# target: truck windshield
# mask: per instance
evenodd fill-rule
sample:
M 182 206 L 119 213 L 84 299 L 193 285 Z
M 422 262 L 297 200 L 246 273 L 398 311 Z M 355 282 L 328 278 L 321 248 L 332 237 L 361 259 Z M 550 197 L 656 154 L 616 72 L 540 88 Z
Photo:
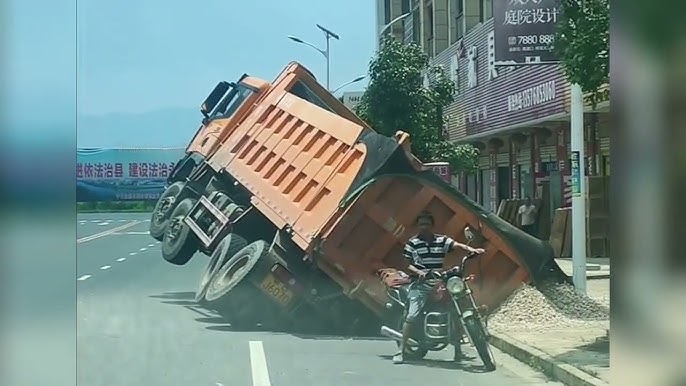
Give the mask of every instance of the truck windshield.
M 252 89 L 239 83 L 230 91 L 218 105 L 216 110 L 211 119 L 227 118 L 231 117 L 249 96 L 253 93 Z

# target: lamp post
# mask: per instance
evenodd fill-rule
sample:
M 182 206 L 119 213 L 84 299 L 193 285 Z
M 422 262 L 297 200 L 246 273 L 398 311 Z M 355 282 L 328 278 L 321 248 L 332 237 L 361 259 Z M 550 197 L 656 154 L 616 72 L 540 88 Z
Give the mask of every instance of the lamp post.
M 408 12 L 397 17 L 384 26 L 379 33 L 379 37 L 380 37 L 393 25 L 397 22 L 401 20 L 403 20 L 411 14 Z
M 313 48 L 319 52 L 325 57 L 326 61 L 326 87 L 329 91 L 330 71 L 330 38 L 334 38 L 339 41 L 339 35 L 320 25 L 316 24 L 317 27 L 324 32 L 326 40 L 326 49 L 324 50 L 320 49 L 314 45 L 299 38 L 291 35 L 288 36 L 289 39 L 297 43 L 303 44 L 309 46 Z
M 349 85 L 360 81 L 366 78 L 367 77 L 363 75 L 353 79 L 341 85 L 332 91 L 331 90 L 331 94 L 335 94 L 336 92 Z

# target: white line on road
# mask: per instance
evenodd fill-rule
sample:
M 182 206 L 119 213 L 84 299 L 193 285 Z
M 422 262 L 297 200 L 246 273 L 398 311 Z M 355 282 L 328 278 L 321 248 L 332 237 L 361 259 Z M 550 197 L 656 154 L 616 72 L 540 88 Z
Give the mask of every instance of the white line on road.
M 120 220 L 117 221 L 119 222 L 124 222 L 128 221 L 124 219 L 120 219 Z
M 141 248 L 138 250 L 142 252 L 147 250 L 147 248 L 143 247 L 144 248 Z
M 250 341 L 249 344 L 250 354 L 250 358 L 252 373 L 253 386 L 271 386 L 263 345 L 261 341 Z
M 104 265 L 106 266 L 103 266 L 99 269 L 104 270 L 111 268 L 112 267 L 108 265 Z
M 149 247 L 154 247 L 155 245 L 156 244 L 152 243 L 147 246 Z
M 96 224 L 100 226 L 105 226 L 111 224 L 108 222 L 103 222 L 101 223 Z
M 133 256 L 137 254 L 137 252 L 133 252 L 129 253 L 129 256 Z
M 79 281 L 83 281 L 91 277 L 92 276 L 87 274 L 82 276 L 77 279 Z
M 129 228 L 140 223 L 142 221 L 133 221 L 127 224 L 122 225 L 93 235 L 84 237 L 79 239 L 77 239 L 77 243 L 81 243 L 86 242 L 102 237 L 106 236 L 124 229 Z
M 122 262 L 126 260 L 126 258 L 124 257 L 117 259 L 117 262 Z

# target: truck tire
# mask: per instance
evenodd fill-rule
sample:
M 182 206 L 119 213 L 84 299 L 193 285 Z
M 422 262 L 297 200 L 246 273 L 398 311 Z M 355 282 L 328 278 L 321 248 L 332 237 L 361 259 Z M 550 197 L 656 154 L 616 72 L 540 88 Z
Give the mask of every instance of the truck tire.
M 465 319 L 465 327 L 474 346 L 487 371 L 494 371 L 496 368 L 489 346 L 489 341 L 481 322 L 476 316 L 471 316 Z
M 257 265 L 258 261 L 266 257 L 269 251 L 269 244 L 262 240 L 258 240 L 246 246 L 237 252 L 219 269 L 210 282 L 207 289 L 205 297 L 207 301 L 214 301 L 224 297 L 243 279 L 247 276 L 250 271 Z
M 164 233 L 170 220 L 172 212 L 176 205 L 176 200 L 185 186 L 185 182 L 180 181 L 174 183 L 168 187 L 158 200 L 151 216 L 149 231 L 151 236 L 158 241 L 163 241 Z
M 269 244 L 261 239 L 245 246 L 230 258 L 217 272 L 207 286 L 205 297 L 206 305 L 226 317 L 234 327 L 240 328 L 262 322 L 261 316 L 265 314 L 274 315 L 270 311 L 273 306 L 269 300 L 261 296 L 260 290 L 245 278 L 259 266 L 268 267 Z
M 205 295 L 208 285 L 217 272 L 223 267 L 228 260 L 247 245 L 247 241 L 239 235 L 231 233 L 223 238 L 210 256 L 210 260 L 201 278 L 199 286 L 195 296 L 196 302 L 203 303 L 205 299 Z
M 168 227 L 164 234 L 162 245 L 162 254 L 164 259 L 170 263 L 176 265 L 185 265 L 192 257 L 198 249 L 198 240 L 188 226 L 183 223 L 183 220 L 196 203 L 196 199 L 186 198 L 178 204 L 172 213 Z

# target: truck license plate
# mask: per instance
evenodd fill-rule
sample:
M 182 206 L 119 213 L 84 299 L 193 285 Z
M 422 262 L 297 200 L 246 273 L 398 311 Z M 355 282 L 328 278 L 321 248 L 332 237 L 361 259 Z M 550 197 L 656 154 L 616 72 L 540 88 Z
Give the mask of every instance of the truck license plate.
M 280 281 L 272 274 L 268 274 L 262 282 L 261 285 L 262 290 L 268 294 L 283 306 L 287 306 L 291 301 L 293 297 L 293 293 Z

